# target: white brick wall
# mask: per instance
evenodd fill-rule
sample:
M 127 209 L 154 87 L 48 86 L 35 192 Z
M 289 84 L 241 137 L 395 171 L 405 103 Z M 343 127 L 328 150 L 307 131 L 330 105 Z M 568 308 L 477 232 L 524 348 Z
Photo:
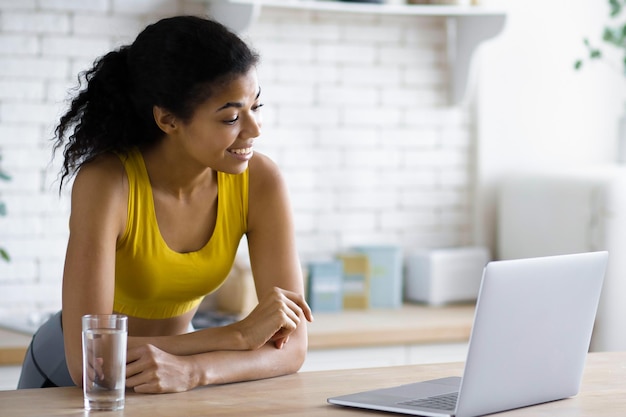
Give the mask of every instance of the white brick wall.
M 357 243 L 396 243 L 406 249 L 471 244 L 471 204 L 473 184 L 474 151 L 473 122 L 469 109 L 450 106 L 446 101 L 445 27 L 439 18 L 359 15 L 265 9 L 246 36 L 263 57 L 259 73 L 263 89 L 264 133 L 257 146 L 281 166 L 291 191 L 299 249 L 303 260 L 326 256 Z M 123 0 L 0 0 L 0 150 L 3 156 L 1 166 L 13 176 L 11 183 L 0 182 L 0 198 L 8 204 L 9 216 L 0 218 L 0 243 L 12 256 L 11 264 L 0 263 L 0 316 L 59 308 L 61 278 L 69 209 L 67 189 L 59 197 L 56 180 L 60 159 L 51 160 L 51 132 L 78 71 L 85 70 L 97 56 L 118 45 L 129 42 L 148 23 L 160 17 L 184 13 L 204 13 L 201 1 Z

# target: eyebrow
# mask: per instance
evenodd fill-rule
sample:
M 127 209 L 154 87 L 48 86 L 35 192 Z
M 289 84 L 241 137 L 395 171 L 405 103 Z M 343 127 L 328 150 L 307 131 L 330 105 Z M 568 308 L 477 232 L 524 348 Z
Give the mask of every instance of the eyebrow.
M 215 111 L 218 112 L 231 107 L 240 108 L 244 107 L 242 106 L 244 105 L 240 102 L 228 102 L 222 106 Z M 255 98 L 255 101 L 260 97 L 261 93 L 261 87 L 259 87 L 257 94 Z

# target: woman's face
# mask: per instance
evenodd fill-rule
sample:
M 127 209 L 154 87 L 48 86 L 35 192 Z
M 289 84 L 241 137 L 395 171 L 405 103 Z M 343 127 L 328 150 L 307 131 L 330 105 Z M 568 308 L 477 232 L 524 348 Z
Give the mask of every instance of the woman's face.
M 201 165 L 220 171 L 235 174 L 241 173 L 247 168 L 248 162 L 252 157 L 254 140 L 260 135 L 261 122 L 260 107 L 260 89 L 257 79 L 256 70 L 253 68 L 245 74 L 237 77 L 222 86 L 206 101 L 198 106 L 191 120 L 182 124 L 179 134 L 184 146 L 192 157 L 198 160 Z

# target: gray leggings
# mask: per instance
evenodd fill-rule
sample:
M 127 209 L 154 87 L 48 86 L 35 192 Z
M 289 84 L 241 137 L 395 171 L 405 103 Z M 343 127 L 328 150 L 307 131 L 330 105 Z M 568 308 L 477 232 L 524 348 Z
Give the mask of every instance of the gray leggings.
M 75 385 L 70 376 L 67 366 L 65 357 L 62 324 L 61 319 L 61 312 L 58 312 L 40 327 L 34 335 L 25 356 L 17 389 L 54 387 L 57 386 L 73 386 Z

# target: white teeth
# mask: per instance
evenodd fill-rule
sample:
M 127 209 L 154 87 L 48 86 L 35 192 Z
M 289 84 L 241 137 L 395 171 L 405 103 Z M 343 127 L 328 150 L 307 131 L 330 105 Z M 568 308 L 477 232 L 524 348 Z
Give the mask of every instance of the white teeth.
M 237 149 L 232 149 L 231 152 L 236 154 L 243 155 L 248 154 L 252 152 L 252 148 L 250 146 L 249 148 Z

